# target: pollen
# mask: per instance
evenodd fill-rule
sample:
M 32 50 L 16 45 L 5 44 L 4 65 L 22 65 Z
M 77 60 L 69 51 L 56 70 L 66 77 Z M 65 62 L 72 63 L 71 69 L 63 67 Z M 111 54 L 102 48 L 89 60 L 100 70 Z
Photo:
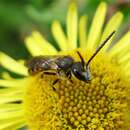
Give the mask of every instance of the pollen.
M 60 79 L 54 86 L 52 81 L 57 80 L 58 76 L 50 75 L 44 75 L 40 73 L 35 76 L 30 77 L 30 83 L 25 94 L 25 98 L 24 102 L 25 110 L 26 114 L 25 114 L 30 130 L 125 130 L 127 127 L 126 117 L 128 108 L 128 102 L 129 102 L 127 94 L 128 90 L 128 82 L 122 73 L 120 67 L 113 63 L 107 58 L 103 55 L 98 55 L 92 62 L 90 66 L 92 76 L 92 80 L 90 82 L 86 83 L 77 79 L 72 75 L 72 82 L 66 78 Z M 74 54 L 74 58 L 78 58 Z

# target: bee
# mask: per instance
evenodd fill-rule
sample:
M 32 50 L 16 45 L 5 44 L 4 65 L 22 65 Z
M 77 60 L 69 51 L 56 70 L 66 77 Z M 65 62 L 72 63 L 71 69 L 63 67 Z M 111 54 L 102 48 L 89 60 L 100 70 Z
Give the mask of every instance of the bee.
M 98 53 L 113 35 L 114 35 L 115 31 L 113 31 L 101 44 L 96 50 L 87 62 L 86 63 L 79 51 L 77 51 L 77 53 L 80 59 L 80 61 L 75 61 L 73 57 L 69 55 L 59 56 L 37 56 L 27 61 L 26 66 L 28 67 L 28 71 L 30 75 L 36 74 L 40 72 L 43 72 L 44 74 L 51 75 L 58 75 L 60 77 L 66 77 L 71 80 L 72 75 L 73 75 L 78 79 L 82 81 L 87 82 L 91 81 L 91 74 L 90 70 L 89 65 L 92 60 Z M 53 82 L 53 85 L 57 83 L 60 80 L 58 79 Z

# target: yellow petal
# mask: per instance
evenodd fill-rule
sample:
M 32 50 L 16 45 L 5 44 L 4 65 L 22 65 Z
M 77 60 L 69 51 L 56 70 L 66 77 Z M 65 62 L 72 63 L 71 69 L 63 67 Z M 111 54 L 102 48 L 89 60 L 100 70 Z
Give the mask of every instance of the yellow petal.
M 36 31 L 34 31 L 33 34 L 33 36 L 27 37 L 25 40 L 25 44 L 27 48 L 31 54 L 32 56 L 47 55 L 55 55 L 57 52 L 55 48 L 41 36 L 40 33 L 39 33 Z
M 81 17 L 79 23 L 79 33 L 80 45 L 81 48 L 88 46 L 86 45 L 87 43 L 87 30 L 86 32 L 87 28 L 87 15 L 86 17 L 85 15 Z
M 0 79 L 0 86 L 3 87 L 14 87 L 19 88 L 20 86 L 20 89 L 24 89 L 27 83 L 25 83 L 29 80 L 23 79 L 18 80 L 14 79 L 16 80 L 11 79 L 13 80 L 9 79 L 11 80 L 6 80 Z
M 107 24 L 105 29 L 104 30 L 101 40 L 101 42 L 99 43 L 101 43 L 105 40 L 108 35 L 114 31 L 116 31 L 117 33 L 118 28 L 119 28 L 123 19 L 123 14 L 120 12 L 117 13 L 111 18 Z M 102 49 L 102 51 L 106 51 L 110 45 L 115 35 L 113 36 L 112 37 Z
M 124 67 L 124 64 L 122 67 L 124 71 L 124 72 L 128 74 L 130 71 L 130 63 L 127 63 Z
M 129 52 L 127 53 L 126 53 L 118 58 L 118 63 L 125 65 L 130 61 L 130 52 Z
M 1 75 L 2 78 L 5 79 L 12 79 L 11 75 L 7 72 L 2 72 Z
M 107 6 L 106 3 L 102 2 L 99 6 L 94 17 L 90 30 L 88 37 L 87 46 L 87 48 L 91 49 L 95 49 L 97 46 L 97 42 L 98 44 L 101 33 L 104 22 L 105 19 Z
M 27 37 L 25 40 L 25 44 L 28 50 L 32 56 L 37 56 L 45 54 L 44 53 L 42 49 L 37 45 L 35 40 L 31 37 Z
M 61 25 L 58 21 L 54 21 L 52 25 L 52 31 L 53 35 L 59 46 L 61 50 L 67 50 L 68 48 L 68 44 L 67 39 L 62 29 Z
M 21 95 L 25 92 L 23 90 L 16 88 L 18 89 L 14 88 L 3 88 L 5 89 L 0 89 L 0 98 L 2 98 L 7 97 L 5 98 L 12 96 L 13 96 L 20 94 Z
M 13 119 L 4 120 L 0 120 L 0 130 L 17 130 L 17 129 L 22 127 L 25 126 L 25 119 L 23 118 L 11 118 Z
M 27 68 L 13 59 L 7 55 L 2 52 L 0 52 L 0 63 L 4 68 L 8 69 L 8 70 L 21 75 L 27 76 L 28 75 L 27 72 Z
M 24 112 L 21 110 L 17 111 L 13 111 L 5 112 L 0 113 L 0 120 L 2 120 L 12 118 L 20 117 L 24 116 Z
M 126 33 L 115 45 L 111 48 L 109 52 L 112 57 L 113 57 L 117 55 L 118 56 L 119 54 L 119 56 L 123 53 L 125 52 L 123 51 L 127 52 L 125 51 L 130 50 L 130 31 Z
M 1 104 L 0 107 L 0 113 L 6 112 L 9 111 L 13 111 L 22 110 L 23 109 L 21 104 L 11 103 L 9 104 Z
M 38 48 L 41 48 L 43 52 L 43 55 L 56 55 L 57 53 L 57 52 L 56 48 L 43 37 L 39 32 L 35 31 L 32 33 L 32 34 L 36 44 L 38 44 L 36 45 L 40 47 Z
M 75 4 L 76 3 L 71 3 L 70 8 L 69 6 L 69 10 L 67 16 L 67 32 L 69 43 L 70 50 L 71 49 L 75 49 L 77 46 L 77 23 L 78 19 L 77 21 L 78 17 L 77 12 L 77 8 Z
M 0 96 L 0 104 L 12 102 L 19 101 L 23 100 L 23 94 L 18 93 L 17 95 L 12 95 L 7 97 L 3 96 Z
M 19 59 L 18 62 L 23 65 L 25 64 L 25 60 L 23 59 Z

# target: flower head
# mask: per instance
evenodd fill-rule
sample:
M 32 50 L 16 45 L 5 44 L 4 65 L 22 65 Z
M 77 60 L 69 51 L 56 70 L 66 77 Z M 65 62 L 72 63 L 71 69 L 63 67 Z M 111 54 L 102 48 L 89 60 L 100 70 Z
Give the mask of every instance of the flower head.
M 62 78 L 55 84 L 52 83 L 59 77 L 56 75 L 51 75 L 43 74 L 43 72 L 39 72 L 34 75 L 28 75 L 26 67 L 22 64 L 13 59 L 2 52 L 0 52 L 0 62 L 3 67 L 17 74 L 23 75 L 25 78 L 12 78 L 9 74 L 5 73 L 3 75 L 3 79 L 0 79 L 1 92 L 0 99 L 0 129 L 16 129 L 26 125 L 29 129 L 34 130 L 72 130 L 121 130 L 129 129 L 128 117 L 127 116 L 129 112 L 129 85 L 130 65 L 129 61 L 130 55 L 129 50 L 130 36 L 130 32 L 127 32 L 118 42 L 111 47 L 112 40 L 115 36 L 115 34 L 101 50 L 95 58 L 90 62 L 90 69 L 92 77 L 91 81 L 89 84 L 78 79 L 74 76 L 71 77 L 72 82 L 67 78 Z M 52 25 L 52 33 L 60 48 L 60 52 L 57 51 L 41 34 L 36 31 L 33 32 L 31 36 L 26 38 L 26 44 L 25 44 L 32 56 L 47 55 L 56 55 L 60 57 L 62 55 L 69 55 L 76 61 L 81 61 L 77 53 L 78 49 L 86 63 L 99 45 L 113 30 L 118 30 L 123 17 L 122 13 L 118 12 L 111 18 L 103 29 L 107 8 L 106 3 L 102 2 L 99 6 L 95 14 L 89 33 L 86 33 L 87 17 L 85 15 L 81 17 L 78 24 L 78 19 L 76 6 L 73 2 L 69 8 L 67 16 L 67 36 L 65 35 L 59 22 L 55 20 Z M 79 48 L 78 45 L 78 34 L 79 36 Z

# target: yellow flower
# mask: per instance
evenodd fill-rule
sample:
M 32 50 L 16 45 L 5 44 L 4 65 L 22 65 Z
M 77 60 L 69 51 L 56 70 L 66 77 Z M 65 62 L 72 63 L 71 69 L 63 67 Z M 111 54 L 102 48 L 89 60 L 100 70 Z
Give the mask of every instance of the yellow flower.
M 47 75 L 40 73 L 32 76 L 28 76 L 27 68 L 20 62 L 13 59 L 4 53 L 0 51 L 0 63 L 4 68 L 24 77 L 20 78 L 13 78 L 7 73 L 3 73 L 0 83 L 0 130 L 14 130 L 26 126 L 31 130 L 129 130 L 129 117 L 127 116 L 129 113 L 129 91 L 130 61 L 129 63 L 130 55 L 130 31 L 128 31 L 117 43 L 111 46 L 112 41 L 116 35 L 112 37 L 90 64 L 92 79 L 90 83 L 86 83 L 77 79 L 72 75 L 72 83 L 66 78 L 61 80 L 55 85 L 51 84 L 58 77 L 54 75 Z M 74 59 L 78 61 L 80 60 L 76 52 L 77 49 L 86 61 L 90 58 L 92 54 L 102 41 L 114 30 L 118 30 L 119 27 L 123 18 L 122 13 L 118 12 L 112 16 L 103 29 L 106 14 L 107 6 L 103 1 L 98 7 L 88 33 L 86 31 L 88 19 L 86 15 L 82 16 L 78 22 L 78 18 L 76 5 L 72 3 L 69 8 L 67 16 L 67 36 L 65 35 L 59 22 L 55 20 L 52 25 L 52 33 L 60 48 L 60 52 L 57 51 L 55 47 L 51 44 L 38 32 L 34 31 L 31 36 L 26 38 L 26 44 L 25 44 L 32 56 L 45 55 L 71 55 Z

